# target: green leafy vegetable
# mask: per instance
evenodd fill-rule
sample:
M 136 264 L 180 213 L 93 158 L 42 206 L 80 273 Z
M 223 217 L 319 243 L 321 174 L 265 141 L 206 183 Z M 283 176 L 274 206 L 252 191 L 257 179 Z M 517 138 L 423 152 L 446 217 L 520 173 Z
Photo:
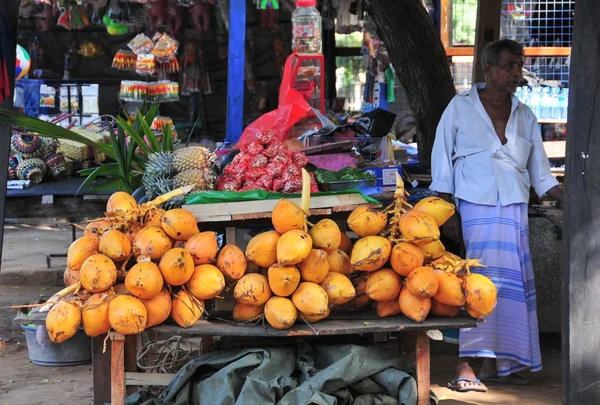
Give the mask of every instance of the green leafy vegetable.
M 370 173 L 361 169 L 357 168 L 346 167 L 337 172 L 323 169 L 315 169 L 315 177 L 318 183 L 328 183 L 340 181 L 350 181 L 369 180 L 373 180 L 377 178 Z

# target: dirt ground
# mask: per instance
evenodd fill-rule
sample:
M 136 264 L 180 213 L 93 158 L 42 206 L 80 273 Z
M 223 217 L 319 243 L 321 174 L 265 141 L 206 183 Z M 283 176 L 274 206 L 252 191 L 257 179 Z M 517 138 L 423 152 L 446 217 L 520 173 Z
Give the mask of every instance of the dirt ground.
M 71 238 L 70 228 L 57 228 L 45 226 L 20 226 L 6 226 L 2 263 L 0 271 L 0 345 L 0 405 L 39 405 L 51 403 L 70 404 L 91 404 L 93 395 L 91 365 L 71 367 L 45 367 L 32 364 L 29 360 L 24 333 L 20 326 L 12 323 L 15 313 L 8 306 L 28 303 L 41 297 L 48 297 L 58 289 L 56 285 L 60 279 L 57 275 L 64 269 L 65 261 L 62 257 L 55 259 L 51 270 L 46 269 L 45 257 L 47 253 L 59 253 L 66 250 Z M 502 405 L 506 404 L 535 405 L 560 405 L 562 396 L 560 381 L 560 352 L 559 339 L 555 336 L 543 336 L 541 341 L 544 369 L 539 373 L 525 373 L 531 381 L 530 385 L 523 387 L 489 386 L 489 393 L 456 393 L 445 388 L 447 383 L 452 380 L 456 360 L 455 347 L 438 342 L 432 344 L 431 376 L 432 388 L 440 399 L 440 405 Z M 8 283 L 9 279 L 19 283 Z

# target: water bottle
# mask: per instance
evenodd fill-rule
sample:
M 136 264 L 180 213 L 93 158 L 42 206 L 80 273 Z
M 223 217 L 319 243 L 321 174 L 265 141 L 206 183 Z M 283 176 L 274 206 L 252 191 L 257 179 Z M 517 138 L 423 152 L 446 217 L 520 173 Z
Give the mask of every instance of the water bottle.
M 542 94 L 540 103 L 541 107 L 540 109 L 541 111 L 541 117 L 539 117 L 543 120 L 549 119 L 550 117 L 551 105 L 550 107 L 551 98 L 549 92 L 549 88 L 545 86 L 542 90 Z
M 559 103 L 560 119 L 562 120 L 566 120 L 568 115 L 568 107 L 569 89 L 565 88 L 560 91 L 559 98 Z
M 292 14 L 292 46 L 293 52 L 304 53 L 321 53 L 321 44 L 322 38 L 321 33 L 322 21 L 321 16 L 316 7 L 316 0 L 296 0 L 296 8 Z
M 560 119 L 559 95 L 560 89 L 558 88 L 553 88 L 551 89 L 550 100 L 550 117 L 548 118 L 555 119 Z
M 538 87 L 534 88 L 530 96 L 530 107 L 535 115 L 538 119 L 538 120 L 541 119 L 540 103 L 541 99 L 540 93 L 540 89 L 541 88 Z
M 520 99 L 521 103 L 525 104 L 525 105 L 529 106 L 530 101 L 530 97 L 531 93 L 529 87 L 527 86 L 523 86 L 521 89 L 521 97 Z

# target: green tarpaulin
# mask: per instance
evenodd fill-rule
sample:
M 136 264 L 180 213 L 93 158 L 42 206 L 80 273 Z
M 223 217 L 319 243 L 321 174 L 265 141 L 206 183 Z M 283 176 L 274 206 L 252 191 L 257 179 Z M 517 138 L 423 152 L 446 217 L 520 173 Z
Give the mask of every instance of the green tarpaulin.
M 269 192 L 261 190 L 253 190 L 251 191 L 240 192 L 224 191 L 212 191 L 200 192 L 189 196 L 186 201 L 186 205 L 201 204 L 210 204 L 230 202 L 252 201 L 261 200 L 269 200 L 285 198 L 300 198 L 302 194 L 286 194 L 273 192 Z M 311 196 L 322 196 L 348 194 L 361 194 L 364 199 L 369 203 L 380 204 L 380 202 L 355 190 L 346 190 L 348 191 L 334 192 L 326 192 L 312 193 Z
M 189 362 L 174 378 L 158 399 L 144 390 L 129 396 L 125 403 L 129 405 L 266 405 L 272 404 L 283 405 L 413 405 L 417 404 L 416 380 L 408 374 L 415 370 L 405 359 L 380 346 L 334 345 L 309 346 L 305 343 L 293 347 L 223 350 L 202 355 Z

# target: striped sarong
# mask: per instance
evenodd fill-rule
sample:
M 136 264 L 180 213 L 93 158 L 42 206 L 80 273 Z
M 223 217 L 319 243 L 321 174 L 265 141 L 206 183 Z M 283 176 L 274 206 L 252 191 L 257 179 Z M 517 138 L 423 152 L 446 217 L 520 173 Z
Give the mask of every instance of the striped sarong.
M 484 357 L 497 359 L 497 371 L 499 376 L 504 376 L 527 369 L 538 371 L 542 369 L 539 342 L 534 276 L 529 247 L 528 209 L 526 204 L 514 204 L 501 207 L 500 202 L 495 206 L 481 205 L 460 201 L 459 208 L 462 220 L 463 235 L 468 258 L 480 258 L 487 268 L 477 268 L 472 271 L 489 277 L 498 288 L 498 300 L 493 313 L 475 328 L 464 329 L 460 330 L 460 357 Z

